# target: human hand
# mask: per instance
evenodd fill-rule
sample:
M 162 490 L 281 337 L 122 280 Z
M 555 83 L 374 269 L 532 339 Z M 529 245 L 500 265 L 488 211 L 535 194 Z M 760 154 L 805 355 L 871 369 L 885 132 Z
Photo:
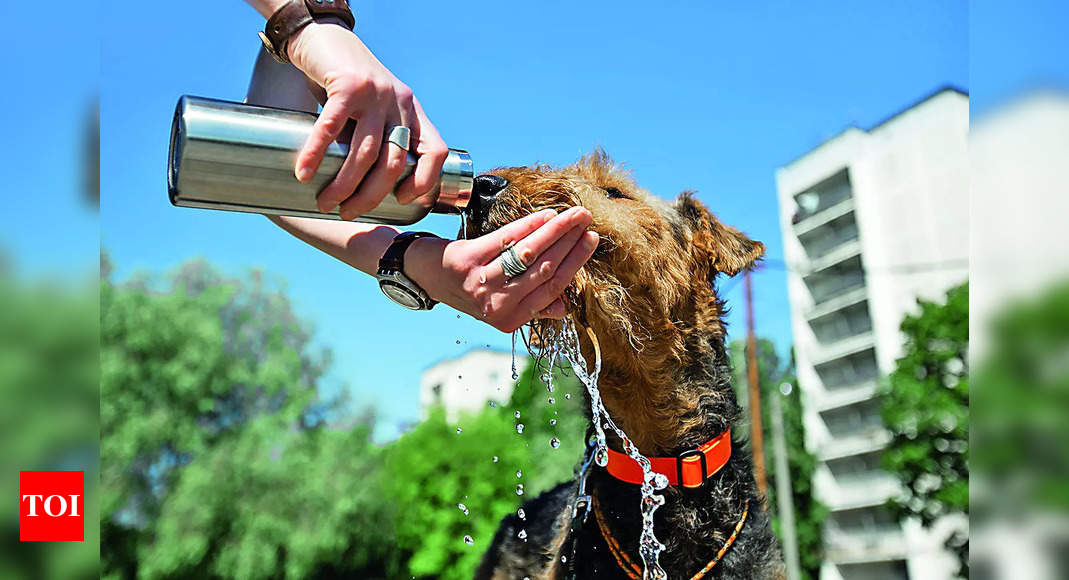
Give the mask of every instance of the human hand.
M 410 150 L 419 158 L 415 171 L 395 190 L 399 202 L 407 203 L 429 192 L 438 180 L 448 149 L 409 88 L 383 66 L 357 36 L 344 27 L 326 23 L 314 22 L 304 27 L 289 43 L 289 56 L 292 63 L 325 90 L 327 99 L 311 134 L 297 157 L 294 174 L 302 183 L 310 180 L 319 166 L 330 143 L 336 139 L 350 119 L 357 119 L 349 154 L 336 177 L 318 196 L 318 209 L 326 213 L 338 206 L 342 218 L 348 220 L 374 209 L 393 188 L 405 168 L 406 151 L 384 139 L 385 131 L 400 124 L 411 129 Z
M 598 243 L 598 234 L 586 230 L 592 220 L 591 212 L 581 207 L 574 207 L 558 215 L 554 210 L 545 210 L 525 217 L 477 239 L 451 241 L 424 237 L 412 243 L 406 254 L 406 274 L 433 298 L 484 321 L 503 332 L 512 332 L 534 318 L 564 318 L 566 311 L 561 295 L 578 271 L 592 255 Z M 517 253 L 528 269 L 521 275 L 506 282 L 499 255 L 513 242 Z

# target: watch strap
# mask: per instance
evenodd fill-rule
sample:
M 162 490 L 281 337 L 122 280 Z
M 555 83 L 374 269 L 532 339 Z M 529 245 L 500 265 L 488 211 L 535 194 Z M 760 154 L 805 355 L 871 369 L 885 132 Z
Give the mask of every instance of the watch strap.
M 404 259 L 404 255 L 410 245 L 417 239 L 430 237 L 439 238 L 437 235 L 427 232 L 406 232 L 396 236 L 381 258 L 378 265 L 378 270 L 399 271 L 403 273 Z
M 303 28 L 314 21 L 323 18 L 339 18 L 351 31 L 355 25 L 355 20 L 349 7 L 347 0 L 290 0 L 276 11 L 267 21 L 264 31 L 259 34 L 264 45 L 276 60 L 283 63 L 288 63 L 288 43 Z

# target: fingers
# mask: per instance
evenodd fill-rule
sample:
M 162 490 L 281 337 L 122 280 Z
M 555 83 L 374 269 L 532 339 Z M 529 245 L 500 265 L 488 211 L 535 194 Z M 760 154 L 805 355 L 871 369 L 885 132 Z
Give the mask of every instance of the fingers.
M 536 230 L 515 243 L 515 252 L 522 263 L 529 268 L 547 250 L 570 233 L 574 233 L 571 245 L 575 244 L 579 234 L 588 227 L 592 219 L 590 212 L 584 208 L 578 206 L 569 209 L 547 222 Z M 501 247 L 494 250 L 494 260 L 484 267 L 486 282 L 495 285 L 504 284 L 504 272 L 497 258 L 508 244 Z M 524 276 L 517 277 L 517 282 L 529 274 L 525 272 Z
M 352 138 L 350 151 L 334 180 L 318 195 L 317 204 L 320 211 L 329 212 L 352 195 L 375 162 L 381 149 L 385 122 L 381 116 L 368 116 L 358 122 Z M 350 219 L 363 212 L 351 210 L 352 216 L 344 219 Z
M 329 146 L 338 137 L 352 113 L 349 108 L 345 99 L 339 97 L 327 100 L 322 112 L 314 124 L 312 131 L 298 155 L 295 167 L 295 175 L 299 182 L 307 182 L 311 180 L 322 161 Z
M 533 232 L 557 215 L 555 210 L 547 209 L 529 215 L 510 223 L 495 231 L 472 240 L 472 247 L 474 251 L 474 257 L 482 264 L 487 264 L 496 258 L 505 248 Z
M 598 243 L 598 235 L 592 231 L 583 233 L 582 237 L 577 243 L 570 246 L 566 255 L 555 268 L 546 268 L 554 272 L 546 278 L 544 273 L 540 272 L 545 280 L 522 300 L 516 310 L 516 315 L 521 324 L 535 317 L 558 301 L 565 288 L 569 285 L 576 274 L 592 255 Z
M 438 183 L 444 162 L 448 154 L 448 149 L 435 128 L 426 116 L 417 100 L 413 99 L 413 107 L 416 123 L 408 126 L 413 127 L 412 141 L 415 145 L 415 150 L 418 156 L 418 161 L 414 172 L 400 184 L 396 193 L 399 203 L 406 204 L 427 193 Z
M 377 160 L 372 167 L 370 171 L 360 183 L 354 194 L 339 206 L 339 212 L 343 220 L 350 220 L 371 210 L 378 206 L 389 193 L 404 171 L 407 152 L 398 145 L 385 140 L 381 145 Z
M 567 312 L 564 302 L 561 298 L 557 298 L 552 304 L 537 314 L 536 318 L 551 319 L 562 319 L 566 316 Z

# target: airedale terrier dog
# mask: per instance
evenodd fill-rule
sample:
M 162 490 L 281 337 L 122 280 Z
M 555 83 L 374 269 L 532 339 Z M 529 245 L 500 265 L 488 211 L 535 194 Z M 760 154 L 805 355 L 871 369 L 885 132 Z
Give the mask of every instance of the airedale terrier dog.
M 467 226 L 469 236 L 485 234 L 534 211 L 584 205 L 593 215 L 592 229 L 600 235 L 599 247 L 566 291 L 569 316 L 578 328 L 590 328 L 599 341 L 603 366 L 599 382 L 602 401 L 613 419 L 671 484 L 661 492 L 667 502 L 654 514 L 655 535 L 666 547 L 659 560 L 669 578 L 783 578 L 782 557 L 754 481 L 749 451 L 729 432 L 740 416 L 725 346 L 724 303 L 716 294 L 717 275 L 732 276 L 751 267 L 764 253 L 764 246 L 720 222 L 688 191 L 671 204 L 638 187 L 629 175 L 599 151 L 562 170 L 543 166 L 498 169 L 476 179 L 477 202 Z M 475 577 L 482 579 L 562 578 L 641 579 L 643 572 L 638 546 L 642 523 L 639 511 L 641 471 L 636 462 L 620 452 L 621 441 L 609 434 L 610 460 L 606 468 L 592 465 L 588 458 L 575 481 L 563 483 L 524 505 L 525 521 L 514 514 L 504 519 Z M 580 347 L 587 361 L 594 361 L 594 344 L 580 331 Z M 558 321 L 535 322 L 533 334 L 549 335 Z M 517 538 L 520 529 L 526 530 L 526 539 Z M 580 494 L 580 479 L 585 479 L 584 493 Z

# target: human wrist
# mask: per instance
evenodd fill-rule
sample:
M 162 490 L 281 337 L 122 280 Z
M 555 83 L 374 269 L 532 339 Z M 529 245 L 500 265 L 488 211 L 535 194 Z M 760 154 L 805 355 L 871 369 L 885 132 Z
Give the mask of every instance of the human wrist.
M 446 247 L 451 241 L 440 238 L 427 237 L 414 240 L 405 253 L 404 264 L 404 274 L 426 292 L 432 299 L 441 302 L 443 297 L 440 287 L 443 277 L 443 259 Z
M 307 73 L 306 66 L 304 61 L 305 51 L 303 47 L 307 46 L 312 38 L 323 33 L 324 27 L 337 26 L 349 31 L 349 28 L 341 18 L 331 16 L 329 17 L 318 17 L 313 21 L 300 29 L 289 41 L 286 48 L 288 59 L 298 68 Z

